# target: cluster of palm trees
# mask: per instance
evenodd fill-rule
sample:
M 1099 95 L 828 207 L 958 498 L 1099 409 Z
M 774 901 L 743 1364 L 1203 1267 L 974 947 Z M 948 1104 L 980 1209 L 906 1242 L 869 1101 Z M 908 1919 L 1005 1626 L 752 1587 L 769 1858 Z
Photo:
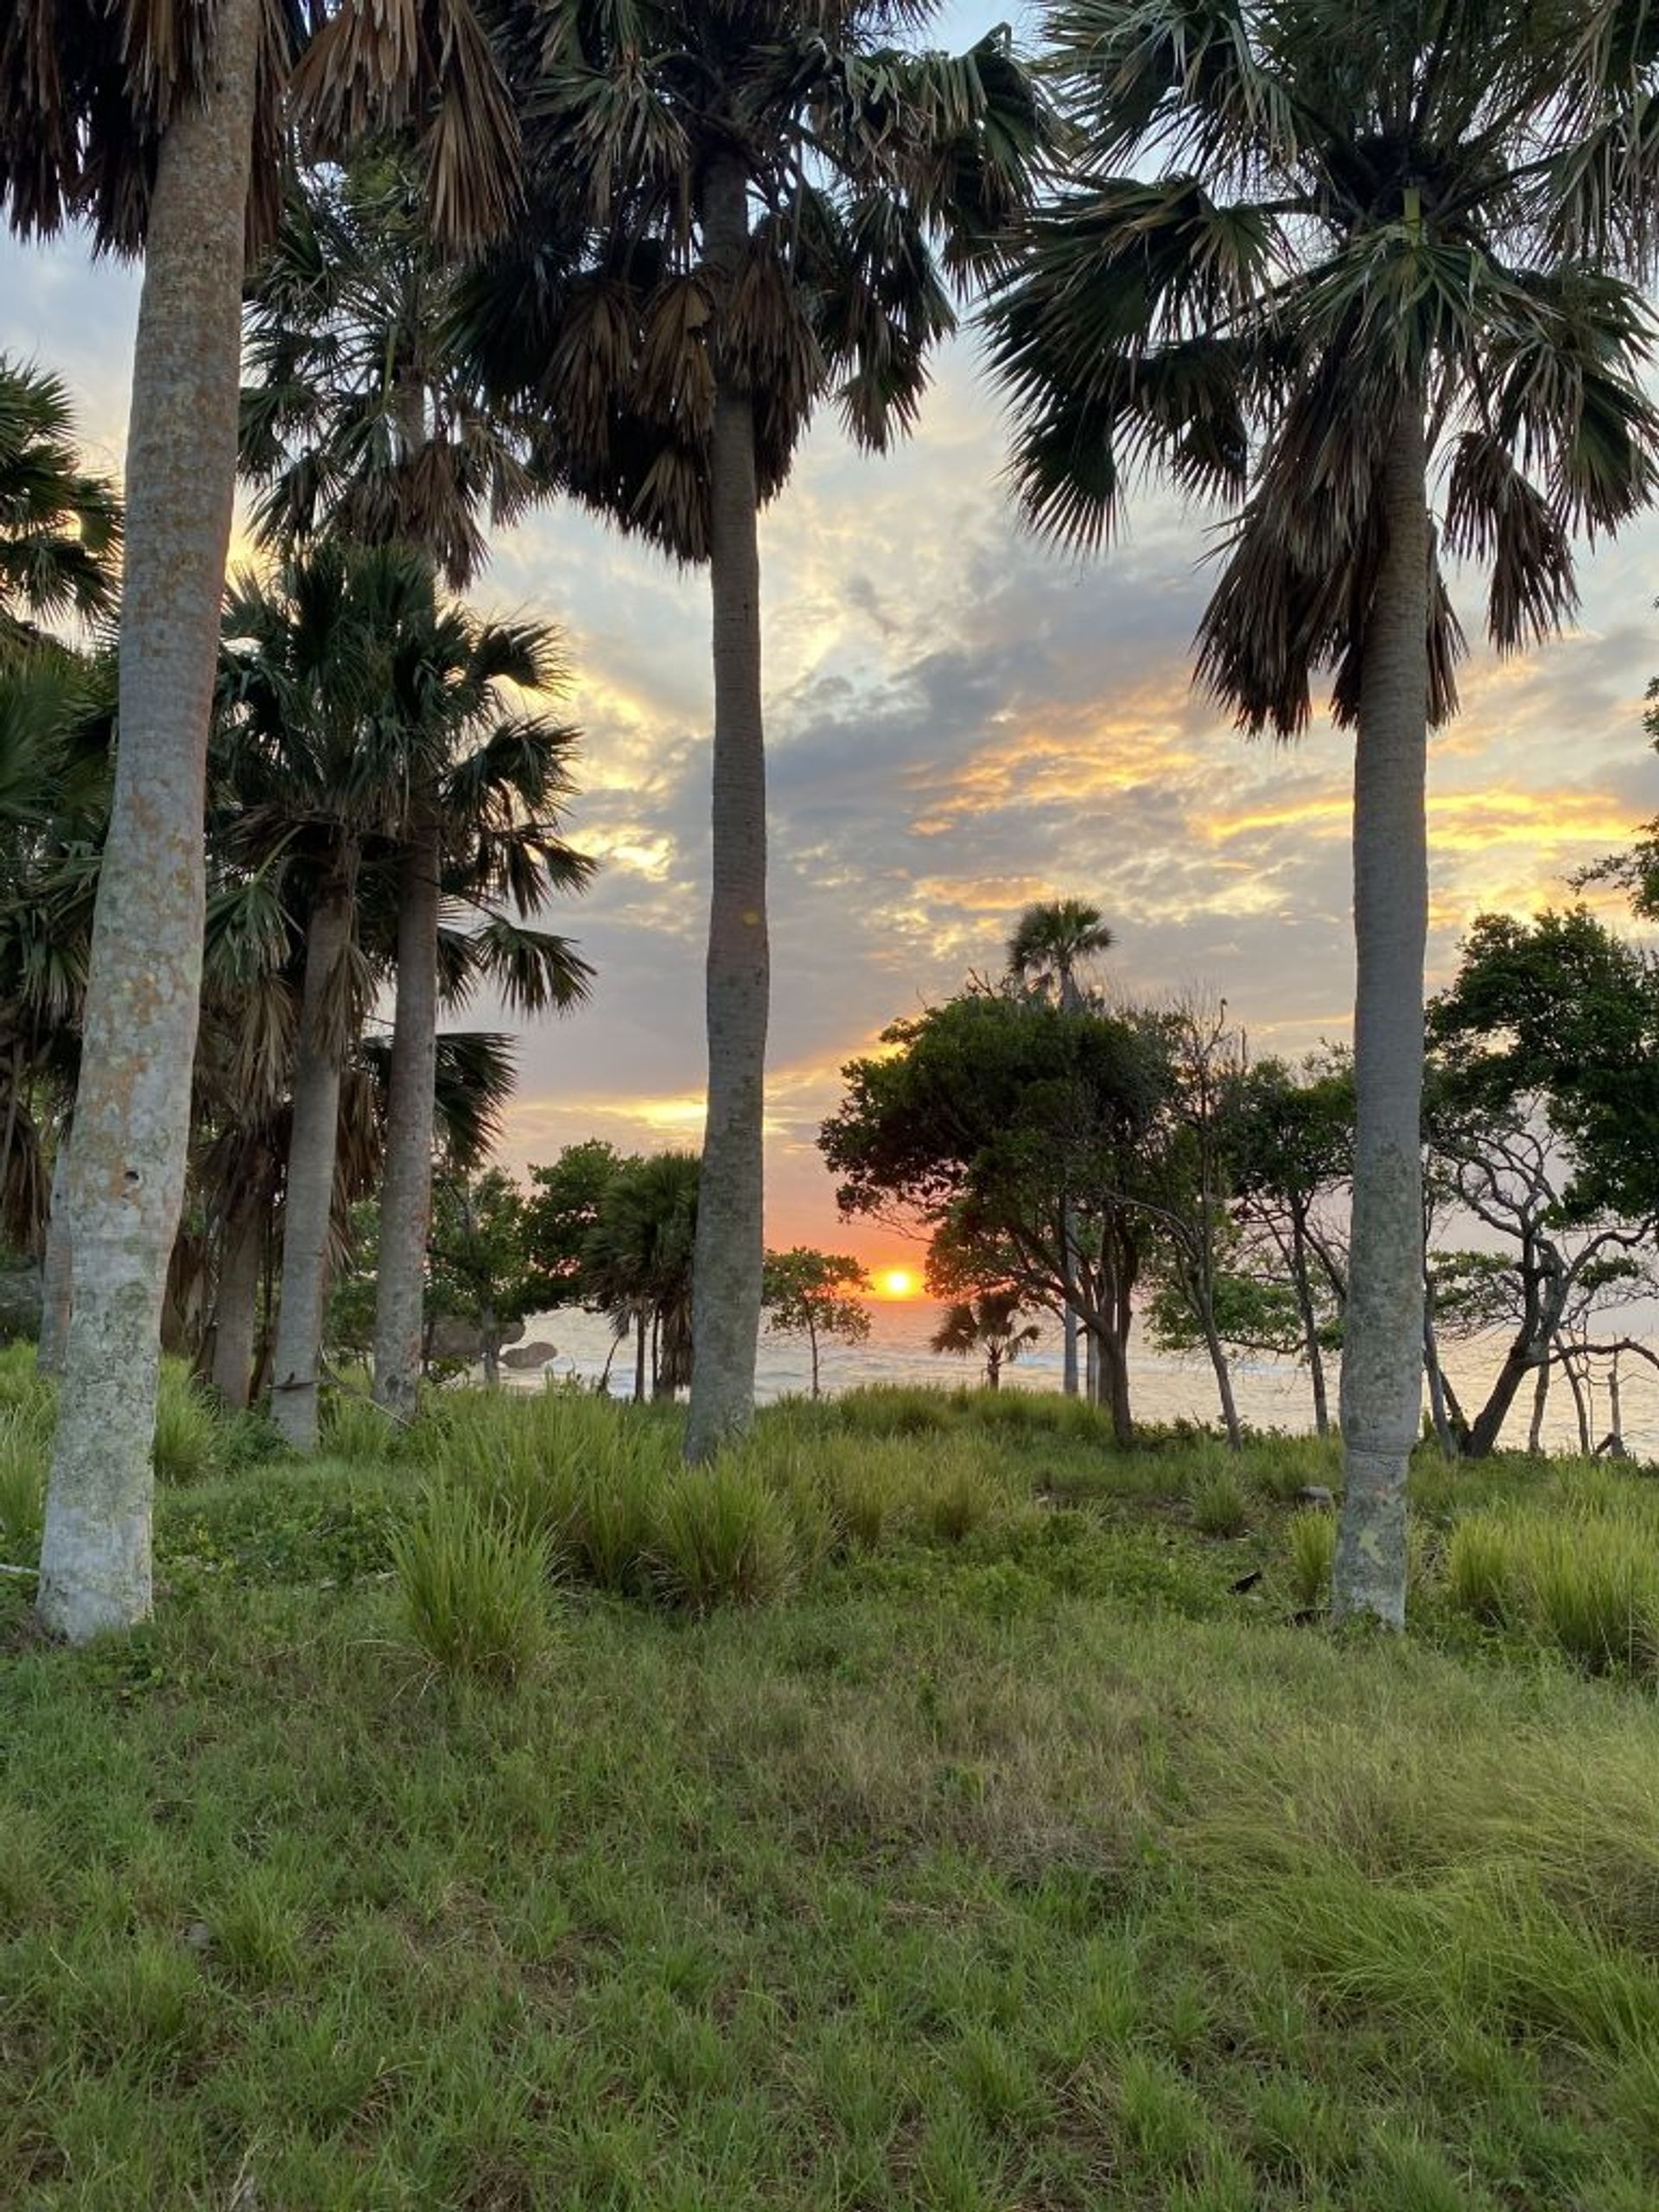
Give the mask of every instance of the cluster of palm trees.
M 907 428 L 961 295 L 987 299 L 992 365 L 1011 401 L 1016 485 L 1036 525 L 1084 550 L 1109 537 L 1135 472 L 1153 467 L 1231 516 L 1223 569 L 1200 632 L 1199 671 L 1249 730 L 1300 731 L 1320 667 L 1334 671 L 1334 715 L 1356 728 L 1358 1151 L 1344 1421 L 1348 1457 L 1338 1604 L 1397 1620 L 1403 1586 L 1403 1474 L 1420 1392 L 1421 969 L 1426 909 L 1425 732 L 1452 710 L 1458 636 L 1438 548 L 1488 566 L 1492 639 L 1509 648 L 1553 628 L 1573 605 L 1573 537 L 1612 530 L 1651 494 L 1659 428 L 1641 385 L 1658 38 L 1642 0 L 1058 0 L 1039 73 L 998 32 L 957 57 L 900 42 L 931 11 L 878 0 L 333 0 L 269 9 L 242 0 L 63 0 L 12 10 L 0 32 L 0 202 L 25 236 L 82 219 L 104 246 L 146 256 L 129 440 L 117 764 L 92 938 L 70 1174 L 75 1291 L 42 1561 L 42 1611 L 72 1635 L 137 1618 L 149 1603 L 148 1449 L 159 1319 L 184 1188 L 207 889 L 201 849 L 232 492 L 239 454 L 294 563 L 272 591 L 298 622 L 323 541 L 368 542 L 386 564 L 366 593 L 465 581 L 482 553 L 484 520 L 557 493 L 710 572 L 714 679 L 708 1111 L 696 1232 L 690 1456 L 704 1458 L 748 1418 L 762 1291 L 761 1113 L 768 981 L 758 507 L 783 491 L 797 444 L 822 399 L 872 448 Z M 320 1163 L 373 861 L 391 847 L 414 979 L 447 865 L 435 765 L 413 771 L 395 818 L 333 779 L 319 738 L 315 811 L 302 844 L 318 925 L 305 947 L 296 1067 L 315 1074 L 318 1107 L 298 1152 Z M 429 1026 L 414 993 L 391 1057 L 408 1075 L 393 1155 L 430 1167 Z M 238 314 L 249 244 L 276 246 L 251 327 L 254 397 L 239 410 Z M 274 1379 L 301 1434 L 315 1402 L 302 1346 L 283 1340 Z M 297 1267 L 323 1234 L 321 1169 L 289 1198 Z M 256 685 L 236 708 L 249 748 L 278 744 Z M 296 202 L 294 149 L 348 171 Z M 420 1206 L 399 1201 L 387 1252 L 412 1252 Z M 389 1373 L 407 1325 L 387 1316 Z
M 435 1121 L 449 1166 L 464 1171 L 486 1150 L 513 1075 L 508 1039 L 437 1027 L 482 984 L 520 1014 L 574 1006 L 585 995 L 588 969 L 565 938 L 533 924 L 555 893 L 581 888 L 591 869 L 558 836 L 575 733 L 539 710 L 564 680 L 554 636 L 541 626 L 486 622 L 436 596 L 430 563 L 403 532 L 384 545 L 325 537 L 257 575 L 238 575 L 226 593 L 204 823 L 208 869 L 187 1205 L 172 1254 L 162 1325 L 163 1344 L 195 1352 L 230 1407 L 268 1387 L 277 1426 L 302 1449 L 315 1445 L 323 1294 L 354 1201 L 373 1189 L 405 1237 L 385 1240 L 378 1281 L 375 1393 L 393 1414 L 409 1409 L 418 1373 Z M 113 602 L 109 557 L 120 520 L 108 488 L 79 474 L 57 386 L 0 363 L 0 477 L 29 494 L 0 499 L 0 563 L 11 584 L 0 599 L 0 799 L 10 830 L 0 918 L 7 1077 L 0 1188 L 12 1242 L 46 1252 L 41 1364 L 63 1364 L 73 1242 L 61 1196 L 48 1209 L 41 1163 L 55 1127 L 59 1166 L 67 1159 L 92 906 L 109 802 L 110 659 L 80 655 L 39 626 L 69 600 L 95 617 Z M 372 1018 L 387 991 L 397 1007 L 389 1043 Z

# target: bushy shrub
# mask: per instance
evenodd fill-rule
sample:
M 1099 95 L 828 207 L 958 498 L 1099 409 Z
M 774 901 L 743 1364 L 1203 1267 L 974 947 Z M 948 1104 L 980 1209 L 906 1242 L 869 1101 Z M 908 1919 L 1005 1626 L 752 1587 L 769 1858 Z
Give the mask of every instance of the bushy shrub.
M 729 1457 L 709 1467 L 682 1467 L 658 1496 L 651 1558 L 656 1590 L 665 1602 L 702 1612 L 722 1604 L 755 1605 L 773 1602 L 785 1594 L 795 1579 L 797 1562 L 790 1513 L 783 1501 L 748 1465 Z
M 1243 1534 L 1249 1526 L 1249 1503 L 1243 1482 L 1236 1470 L 1227 1466 L 1203 1475 L 1190 1494 L 1194 1526 L 1204 1535 L 1217 1537 L 1234 1537 Z
M 152 1458 L 156 1480 L 167 1483 L 193 1483 L 208 1480 L 224 1467 L 226 1440 L 222 1417 L 183 1362 L 168 1359 L 162 1362 Z
M 416 1641 L 437 1667 L 506 1686 L 525 1676 L 544 1656 L 550 1640 L 549 1547 L 542 1535 L 505 1522 L 467 1489 L 438 1484 L 428 1491 L 417 1516 L 391 1538 L 393 1566 L 406 1624 Z
M 1320 1609 L 1328 1600 L 1334 1564 L 1337 1529 L 1335 1515 L 1327 1509 L 1310 1509 L 1292 1516 L 1287 1530 L 1293 1592 L 1300 1608 L 1310 1611 Z

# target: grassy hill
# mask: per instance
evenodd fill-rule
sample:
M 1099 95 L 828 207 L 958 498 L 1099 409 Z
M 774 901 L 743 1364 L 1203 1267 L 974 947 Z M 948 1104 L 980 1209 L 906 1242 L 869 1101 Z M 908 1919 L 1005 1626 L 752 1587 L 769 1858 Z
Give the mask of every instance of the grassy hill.
M 1086 1409 L 1036 1397 L 882 1392 L 772 1412 L 716 1477 L 677 1474 L 672 1419 L 575 1399 L 452 1399 L 405 1437 L 346 1400 L 319 1463 L 272 1458 L 257 1427 L 217 1424 L 174 1377 L 162 1443 L 157 1623 L 132 1639 L 72 1654 L 32 1638 L 21 1577 L 0 1599 L 0 2202 L 41 2207 L 568 2208 L 1044 2212 L 1096 2208 L 1649 2210 L 1659 2200 L 1659 1491 L 1638 1474 L 1524 1463 L 1422 1473 L 1413 1635 L 1336 1637 L 1319 1616 L 1331 1515 L 1298 1495 L 1336 1464 L 1309 1441 L 1260 1440 L 1236 1463 L 1195 1436 L 1117 1455 Z M 49 1408 L 22 1363 L 0 1362 L 0 1554 L 25 1565 Z

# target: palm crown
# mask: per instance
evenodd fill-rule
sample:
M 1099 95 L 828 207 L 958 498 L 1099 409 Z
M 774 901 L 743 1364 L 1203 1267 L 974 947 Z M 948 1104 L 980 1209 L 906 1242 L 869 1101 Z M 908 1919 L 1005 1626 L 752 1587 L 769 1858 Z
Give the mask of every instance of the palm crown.
M 1034 904 L 1022 912 L 1007 944 L 1009 974 L 1046 992 L 1052 990 L 1065 1007 L 1075 993 L 1077 964 L 1113 948 L 1114 934 L 1096 907 L 1081 899 L 1066 899 Z
M 122 512 L 114 485 L 85 469 L 72 442 L 72 414 L 65 386 L 56 377 L 18 365 L 0 354 L 0 650 L 26 634 L 35 621 L 70 613 L 92 621 L 114 613 Z
M 1616 275 L 1578 265 L 1575 249 L 1592 226 L 1610 257 L 1637 241 L 1605 185 L 1621 102 L 1593 97 L 1592 8 L 1350 6 L 1335 0 L 1065 0 L 1053 19 L 1062 59 L 1096 158 L 1088 174 L 1039 217 L 991 315 L 995 361 L 1011 393 L 1017 427 L 1014 474 L 1027 513 L 1041 529 L 1088 548 L 1111 531 L 1129 473 L 1150 466 L 1186 493 L 1232 503 L 1236 515 L 1200 634 L 1200 671 L 1249 728 L 1293 734 L 1308 720 L 1312 671 L 1332 666 L 1337 718 L 1352 717 L 1381 541 L 1374 489 L 1405 395 L 1423 411 L 1440 469 L 1444 547 L 1487 566 L 1490 636 L 1504 650 L 1554 629 L 1575 604 L 1572 537 L 1614 529 L 1653 493 L 1659 423 L 1639 381 L 1651 327 L 1638 294 Z M 1461 638 L 1437 568 L 1429 593 L 1430 715 L 1450 713 Z
M 915 419 L 931 345 L 955 321 L 948 283 L 1020 203 L 1043 118 L 1001 32 L 959 58 L 898 51 L 887 43 L 899 22 L 931 13 L 868 0 L 719 0 L 719 5 L 557 3 L 514 13 L 506 46 L 518 57 L 532 189 L 532 219 L 485 264 L 461 312 L 463 328 L 498 387 L 536 401 L 557 435 L 567 487 L 585 502 L 689 559 L 708 550 L 708 454 L 718 376 L 752 395 L 759 498 L 776 494 L 817 404 L 832 394 L 852 436 L 877 450 Z M 741 174 L 743 237 L 731 249 L 710 236 L 710 175 L 724 165 Z
M 242 396 L 241 474 L 256 488 L 255 525 L 264 540 L 288 546 L 328 534 L 368 543 L 405 541 L 425 549 L 451 588 L 464 588 L 481 567 L 486 553 L 483 524 L 510 524 L 547 483 L 537 473 L 534 427 L 483 403 L 446 339 L 461 264 L 432 238 L 416 167 L 406 156 L 387 150 L 340 171 L 312 172 L 290 193 L 276 240 L 251 281 L 245 326 L 247 378 Z

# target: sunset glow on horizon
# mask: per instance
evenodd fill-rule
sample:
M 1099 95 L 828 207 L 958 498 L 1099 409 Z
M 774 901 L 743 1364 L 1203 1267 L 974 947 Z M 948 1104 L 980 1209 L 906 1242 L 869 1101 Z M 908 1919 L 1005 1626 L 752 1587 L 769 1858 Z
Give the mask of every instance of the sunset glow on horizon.
M 921 1278 L 916 1270 L 902 1267 L 889 1267 L 874 1270 L 872 1274 L 873 1295 L 884 1301 L 899 1301 L 919 1297 L 923 1292 Z

